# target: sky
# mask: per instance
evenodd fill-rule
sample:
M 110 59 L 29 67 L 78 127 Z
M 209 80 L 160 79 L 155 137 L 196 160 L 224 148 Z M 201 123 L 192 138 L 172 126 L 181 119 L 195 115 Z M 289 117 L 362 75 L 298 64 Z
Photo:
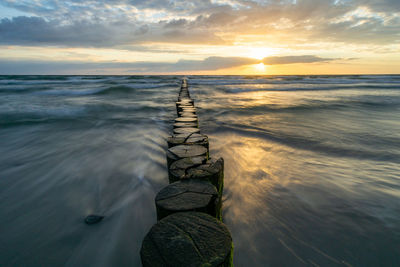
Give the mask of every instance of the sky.
M 142 74 L 279 75 L 306 74 L 400 74 L 400 0 L 258 0 L 179 0 L 175 1 L 153 0 L 0 0 L 0 74 L 117 74 L 121 75 Z

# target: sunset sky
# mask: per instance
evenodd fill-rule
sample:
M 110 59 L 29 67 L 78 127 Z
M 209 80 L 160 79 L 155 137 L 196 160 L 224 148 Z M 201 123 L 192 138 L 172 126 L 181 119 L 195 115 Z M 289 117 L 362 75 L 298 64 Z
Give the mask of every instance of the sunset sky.
M 221 0 L 188 1 L 140 0 L 92 0 L 88 1 L 72 0 L 0 0 L 0 74 L 210 74 L 381 74 L 400 73 L 400 0 L 293 0 L 289 1 Z

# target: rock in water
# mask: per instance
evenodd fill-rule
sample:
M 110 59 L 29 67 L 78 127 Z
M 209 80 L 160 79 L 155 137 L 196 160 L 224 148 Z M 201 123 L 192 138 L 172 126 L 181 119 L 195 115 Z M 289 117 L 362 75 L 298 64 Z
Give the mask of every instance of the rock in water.
M 155 225 L 151 229 L 144 239 L 140 253 L 143 267 L 156 266 L 167 266 L 181 267 L 193 266 L 222 267 L 232 266 L 232 238 L 226 226 L 215 218 L 207 214 L 198 212 L 180 212 L 168 216 L 161 220 Z
M 104 218 L 104 216 L 98 215 L 90 215 L 85 218 L 85 223 L 89 225 L 98 223 L 99 222 Z

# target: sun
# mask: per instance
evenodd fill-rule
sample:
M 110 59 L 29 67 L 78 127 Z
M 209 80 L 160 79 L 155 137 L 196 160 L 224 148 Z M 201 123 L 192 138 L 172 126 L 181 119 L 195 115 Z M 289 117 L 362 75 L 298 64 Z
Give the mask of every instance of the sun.
M 251 47 L 246 49 L 249 50 L 246 52 L 247 56 L 253 58 L 258 59 L 260 60 L 264 58 L 272 55 L 277 52 L 274 49 L 266 47 Z
M 255 72 L 260 72 L 264 73 L 266 69 L 266 66 L 262 63 L 258 63 L 260 64 L 254 64 L 254 69 L 257 71 Z

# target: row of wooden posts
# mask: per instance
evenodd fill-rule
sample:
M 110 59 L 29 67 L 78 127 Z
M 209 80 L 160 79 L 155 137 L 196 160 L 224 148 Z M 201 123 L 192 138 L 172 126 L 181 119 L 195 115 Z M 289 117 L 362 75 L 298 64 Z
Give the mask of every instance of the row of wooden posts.
M 145 236 L 140 253 L 143 266 L 232 266 L 233 248 L 232 239 L 229 231 L 223 223 L 221 215 L 224 171 L 224 162 L 222 158 L 216 159 L 210 158 L 208 137 L 200 133 L 196 109 L 189 93 L 187 80 L 183 78 L 178 99 L 176 103 L 177 117 L 173 126 L 173 135 L 168 138 L 167 163 L 169 180 L 170 184 L 162 189 L 156 196 L 155 201 L 157 216 L 157 222 Z

